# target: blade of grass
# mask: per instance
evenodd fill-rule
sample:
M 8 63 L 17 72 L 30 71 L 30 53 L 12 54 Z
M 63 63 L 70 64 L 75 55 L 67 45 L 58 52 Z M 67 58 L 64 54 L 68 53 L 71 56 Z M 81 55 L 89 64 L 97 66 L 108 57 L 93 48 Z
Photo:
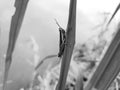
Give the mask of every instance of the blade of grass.
M 115 17 L 116 14 L 120 8 L 120 3 L 119 3 L 111 17 L 107 24 L 108 27 L 109 25 L 114 17 Z
M 75 42 L 75 38 L 76 28 L 76 6 L 77 0 L 70 0 L 69 15 L 67 28 L 66 37 L 65 49 L 62 60 L 61 66 L 60 75 L 58 83 L 56 87 L 56 90 L 65 90 L 66 79 L 67 77 L 69 67 L 70 63 L 73 50 Z
M 120 59 L 119 61 L 120 55 L 120 44 L 119 47 L 118 47 L 116 52 L 114 56 L 109 64 L 102 75 L 99 80 L 100 81 L 96 83 L 94 87 L 99 90 L 108 90 L 109 87 L 116 77 L 120 71 L 120 65 L 119 67 L 120 63 Z
M 47 56 L 41 60 L 40 61 L 36 67 L 35 66 L 35 70 L 36 70 L 47 60 L 51 58 L 57 57 L 59 55 L 51 55 Z
M 112 57 L 111 57 L 109 62 L 107 66 L 101 76 L 98 81 L 95 85 L 95 89 L 96 88 L 99 90 L 107 90 L 108 88 L 114 80 L 118 74 L 120 70 L 120 65 L 119 67 L 120 63 L 120 37 L 118 43 L 119 43 L 117 47 L 116 48 L 116 49 Z M 119 31 L 120 33 L 120 23 L 118 27 Z
M 105 55 L 99 65 L 97 69 L 91 79 L 87 86 L 86 85 L 85 90 L 91 90 L 100 80 L 100 79 L 105 72 L 110 74 L 112 73 L 105 71 L 110 68 L 109 65 L 111 65 L 111 61 L 113 63 L 114 63 L 118 62 L 119 64 L 119 59 L 116 60 L 115 56 L 117 56 L 115 55 L 119 53 L 119 51 L 117 51 L 120 44 L 120 27 L 119 25 L 118 31 L 115 36 L 110 45 Z M 113 68 L 114 67 L 110 66 L 114 69 L 115 68 L 117 67 L 115 67 Z M 111 72 L 114 73 L 115 73 L 116 72 Z M 116 74 L 112 75 L 114 76 Z M 110 75 L 106 76 L 107 77 Z M 99 89 L 102 90 L 104 89 Z M 114 61 L 115 60 L 117 61 Z M 119 66 L 118 67 L 119 69 Z M 105 83 L 101 82 L 104 83 L 102 85 Z
M 115 51 L 118 44 L 119 38 L 120 38 L 119 36 L 119 30 L 113 40 L 112 40 L 111 44 L 108 49 L 103 59 L 102 62 L 100 63 L 105 62 L 103 63 L 103 67 L 100 68 L 105 68 L 108 62 L 109 62 L 109 59 L 111 58 Z M 98 74 L 104 71 L 103 70 L 100 70 L 98 71 L 97 69 L 94 75 L 94 76 L 93 76 L 94 78 L 91 79 L 90 83 L 86 86 L 85 90 L 90 90 L 92 87 L 96 82 L 95 81 L 97 81 L 96 77 L 100 77 L 101 74 Z M 116 9 L 115 9 L 114 13 L 112 15 L 106 26 L 106 29 L 109 25 L 116 14 L 118 11 L 120 7 L 120 2 Z M 103 61 L 104 59 L 108 59 L 106 61 Z M 106 64 L 105 66 L 104 64 Z M 95 78 L 95 79 L 94 79 Z M 96 79 L 96 80 L 95 79 Z
M 3 80 L 4 78 L 3 83 L 3 90 L 5 90 L 5 87 L 8 76 L 9 71 L 12 60 L 12 56 L 15 46 L 16 41 L 20 30 L 21 26 L 24 16 L 26 10 L 27 4 L 29 0 L 16 0 L 15 2 L 15 6 L 16 10 L 14 15 L 12 17 L 11 23 L 9 36 L 9 40 L 7 52 L 6 54 L 5 65 L 4 77 Z

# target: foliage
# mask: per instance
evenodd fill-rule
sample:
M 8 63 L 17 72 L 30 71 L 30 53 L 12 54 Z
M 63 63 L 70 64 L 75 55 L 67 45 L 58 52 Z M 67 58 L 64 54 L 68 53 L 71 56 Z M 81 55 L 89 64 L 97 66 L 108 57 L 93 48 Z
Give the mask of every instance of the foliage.
M 100 25 L 98 25 L 101 31 L 100 30 L 99 34 L 91 38 L 86 42 L 77 46 L 74 47 L 75 42 L 76 18 L 76 1 L 78 0 L 70 0 L 70 5 L 68 23 L 66 35 L 65 48 L 65 50 L 61 61 L 58 61 L 55 65 L 52 63 L 47 66 L 47 68 L 43 74 L 41 75 L 39 72 L 40 67 L 44 62 L 43 61 L 52 57 L 56 57 L 56 55 L 50 56 L 45 57 L 40 64 L 40 65 L 38 63 L 38 67 L 35 67 L 35 70 L 33 74 L 33 79 L 28 88 L 26 88 L 25 90 L 69 90 L 84 90 L 84 88 L 89 82 L 90 79 L 92 75 L 101 61 L 101 59 L 104 55 L 106 53 L 104 53 L 108 47 L 110 43 L 105 36 L 105 34 L 111 29 L 107 28 L 106 27 L 106 22 L 105 22 Z M 3 85 L 3 90 L 5 90 L 5 87 L 8 75 L 9 70 L 12 60 L 12 56 L 15 46 L 16 41 L 19 34 L 20 29 L 24 15 L 28 1 L 29 0 L 26 0 L 23 4 L 23 1 L 21 0 L 21 4 L 16 0 L 15 7 L 16 7 L 16 11 L 14 16 L 12 17 L 10 33 L 9 38 L 8 50 L 7 50 L 5 66 L 5 71 Z M 120 78 L 120 74 L 119 74 L 109 88 L 109 90 L 117 90 L 119 89 L 120 81 L 119 83 Z M 110 36 L 113 38 L 113 32 Z M 111 22 L 111 18 L 107 25 Z M 112 18 L 115 16 L 113 14 Z M 24 89 L 23 87 L 21 90 L 24 90 Z M 24 3 L 24 7 L 22 7 L 23 5 Z M 115 14 L 117 12 L 116 10 Z

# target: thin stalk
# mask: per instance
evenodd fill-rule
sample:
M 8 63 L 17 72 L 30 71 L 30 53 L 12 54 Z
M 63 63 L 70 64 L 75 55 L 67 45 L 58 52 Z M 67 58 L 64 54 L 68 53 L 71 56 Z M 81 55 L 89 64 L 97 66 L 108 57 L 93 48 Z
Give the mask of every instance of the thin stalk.
M 76 82 L 75 86 L 75 90 L 83 90 L 84 85 L 83 80 L 84 76 L 82 74 L 78 76 Z
M 119 3 L 111 17 L 107 24 L 108 27 L 109 25 L 113 19 L 120 8 L 120 3 Z
M 68 23 L 67 27 L 66 36 L 65 50 L 63 56 L 61 65 L 60 76 L 56 89 L 57 90 L 65 90 L 66 79 L 68 74 L 68 70 L 70 65 L 71 57 L 72 55 L 75 42 L 75 38 L 76 28 L 76 6 L 77 0 L 70 0 L 69 13 Z
M 35 68 L 36 71 L 45 61 L 58 56 L 59 55 L 49 55 L 47 56 L 41 60 L 40 61 Z

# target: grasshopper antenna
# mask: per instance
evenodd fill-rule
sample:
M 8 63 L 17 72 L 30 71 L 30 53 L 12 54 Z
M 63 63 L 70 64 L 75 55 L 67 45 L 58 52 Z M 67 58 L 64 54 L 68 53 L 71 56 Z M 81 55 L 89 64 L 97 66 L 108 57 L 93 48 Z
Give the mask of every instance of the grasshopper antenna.
M 55 19 L 54 19 L 59 28 L 62 28 L 59 24 L 57 20 Z

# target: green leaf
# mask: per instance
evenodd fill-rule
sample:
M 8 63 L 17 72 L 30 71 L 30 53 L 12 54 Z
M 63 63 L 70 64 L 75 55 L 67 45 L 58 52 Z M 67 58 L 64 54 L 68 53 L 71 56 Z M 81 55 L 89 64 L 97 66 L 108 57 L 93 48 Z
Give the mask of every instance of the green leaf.
M 15 2 L 15 6 L 16 10 L 14 15 L 12 17 L 11 23 L 9 36 L 9 40 L 7 52 L 5 62 L 5 68 L 4 75 L 3 86 L 3 90 L 5 90 L 5 87 L 8 76 L 9 71 L 12 60 L 12 56 L 15 46 L 16 41 L 20 30 L 21 26 L 23 20 L 27 5 L 29 0 L 16 0 Z

